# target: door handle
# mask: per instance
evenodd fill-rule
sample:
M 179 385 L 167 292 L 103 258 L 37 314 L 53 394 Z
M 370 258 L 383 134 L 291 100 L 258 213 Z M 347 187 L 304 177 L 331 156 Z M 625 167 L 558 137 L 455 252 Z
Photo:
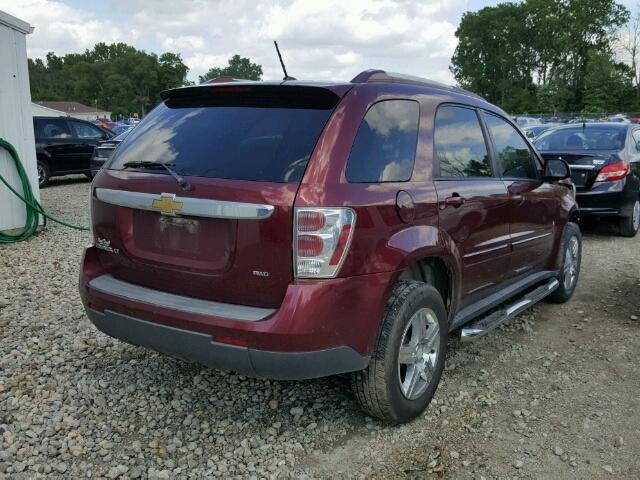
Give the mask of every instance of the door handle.
M 444 205 L 446 206 L 447 205 L 452 206 L 455 208 L 457 208 L 461 206 L 465 203 L 465 198 L 455 194 L 450 197 L 447 197 L 444 201 Z
M 524 203 L 525 199 L 523 195 L 517 194 L 518 195 L 513 195 L 512 198 L 513 200 L 516 204 L 518 206 L 522 205 Z

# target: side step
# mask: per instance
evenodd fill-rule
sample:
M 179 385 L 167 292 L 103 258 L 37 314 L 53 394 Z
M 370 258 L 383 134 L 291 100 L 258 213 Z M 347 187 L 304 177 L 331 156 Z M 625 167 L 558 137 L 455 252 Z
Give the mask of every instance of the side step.
M 545 284 L 528 293 L 510 305 L 505 306 L 489 315 L 466 326 L 461 329 L 461 341 L 468 342 L 489 332 L 505 321 L 523 311 L 541 300 L 553 292 L 559 285 L 557 278 L 552 278 Z

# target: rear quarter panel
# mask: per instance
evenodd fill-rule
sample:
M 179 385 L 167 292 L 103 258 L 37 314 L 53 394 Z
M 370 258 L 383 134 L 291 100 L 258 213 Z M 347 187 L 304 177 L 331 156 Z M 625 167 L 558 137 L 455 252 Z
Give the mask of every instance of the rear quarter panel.
M 431 173 L 433 115 L 435 106 L 447 97 L 440 94 L 435 95 L 422 87 L 386 84 L 366 84 L 357 86 L 345 96 L 330 119 L 310 161 L 297 194 L 295 206 L 347 206 L 355 209 L 357 217 L 352 243 L 340 272 L 339 277 L 393 271 L 397 273 L 392 278 L 394 283 L 403 270 L 416 261 L 429 257 L 440 257 L 454 273 L 455 281 L 459 281 L 460 258 L 454 243 L 448 235 L 439 229 L 438 218 L 438 201 Z M 413 176 L 409 182 L 361 183 L 349 183 L 345 177 L 345 169 L 357 130 L 369 108 L 375 103 L 392 99 L 409 99 L 418 101 L 420 105 L 420 123 Z M 401 190 L 410 194 L 414 202 L 415 218 L 411 223 L 404 223 L 399 217 L 396 205 L 396 196 Z

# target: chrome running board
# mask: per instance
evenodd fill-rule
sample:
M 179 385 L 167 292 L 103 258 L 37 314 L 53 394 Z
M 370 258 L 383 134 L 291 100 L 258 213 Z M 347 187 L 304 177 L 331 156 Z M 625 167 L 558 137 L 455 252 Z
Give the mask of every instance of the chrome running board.
M 515 302 L 505 306 L 494 312 L 466 326 L 461 329 L 461 341 L 468 342 L 481 336 L 489 332 L 505 321 L 520 313 L 541 300 L 553 292 L 559 285 L 557 278 L 552 278 L 545 284 L 535 289 L 521 297 Z

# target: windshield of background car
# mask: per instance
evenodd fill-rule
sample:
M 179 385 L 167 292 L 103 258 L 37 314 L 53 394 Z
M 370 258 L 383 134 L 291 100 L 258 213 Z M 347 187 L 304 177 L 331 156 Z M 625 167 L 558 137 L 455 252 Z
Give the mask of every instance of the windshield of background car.
M 626 135 L 626 129 L 622 128 L 600 127 L 592 127 L 582 128 L 582 126 L 577 126 L 574 128 L 565 128 L 542 133 L 534 142 L 535 147 L 540 151 L 577 150 L 619 150 L 623 148 Z
M 301 104 L 299 99 L 289 102 L 276 99 L 253 98 L 249 95 L 235 97 L 221 102 L 218 97 L 168 100 L 154 109 L 122 142 L 108 168 L 122 170 L 124 163 L 136 161 L 164 162 L 174 165 L 174 169 L 179 175 L 273 182 L 300 182 L 315 145 L 338 99 L 327 105 L 313 104 L 314 109 Z M 160 169 L 153 173 L 163 173 Z

